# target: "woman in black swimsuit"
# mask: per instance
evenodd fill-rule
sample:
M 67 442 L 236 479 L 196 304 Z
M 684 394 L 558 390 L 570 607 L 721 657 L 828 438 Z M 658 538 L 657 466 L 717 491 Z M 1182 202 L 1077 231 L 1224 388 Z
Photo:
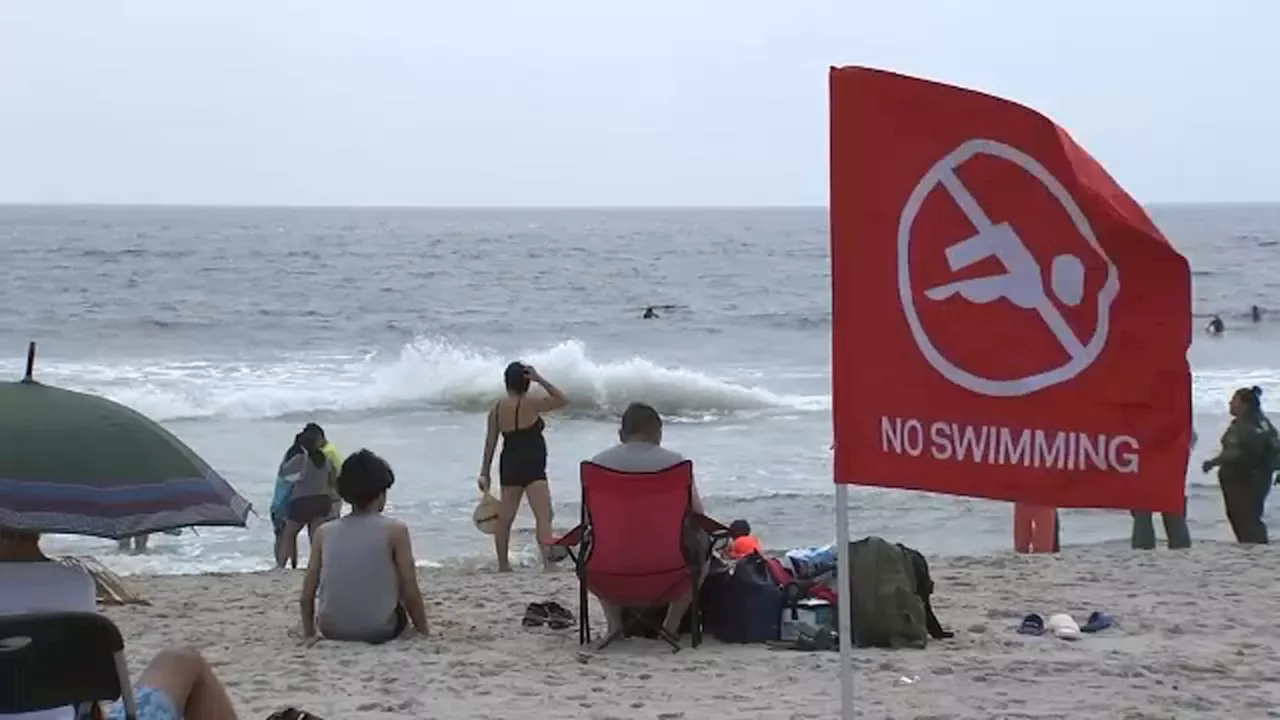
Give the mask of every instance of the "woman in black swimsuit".
M 513 362 L 505 370 L 504 379 L 507 395 L 495 404 L 489 413 L 483 459 L 478 482 L 481 491 L 487 492 L 491 486 L 490 471 L 499 436 L 503 439 L 499 463 L 501 510 L 494 538 L 499 572 L 510 571 L 509 554 L 510 532 L 522 498 L 527 493 L 530 507 L 535 517 L 536 535 L 540 542 L 551 537 L 552 507 L 546 471 L 547 452 L 543 431 L 546 426 L 540 414 L 564 407 L 569 401 L 560 390 L 540 376 L 535 369 L 519 362 Z M 537 383 L 545 392 L 546 396 L 530 397 L 528 393 L 531 383 Z M 550 567 L 549 555 L 543 549 L 544 565 Z

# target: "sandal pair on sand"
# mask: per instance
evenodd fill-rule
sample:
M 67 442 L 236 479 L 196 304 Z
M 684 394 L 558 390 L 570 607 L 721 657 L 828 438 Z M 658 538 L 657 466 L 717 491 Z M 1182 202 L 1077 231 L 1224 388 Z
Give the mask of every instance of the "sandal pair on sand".
M 769 641 L 765 644 L 772 650 L 821 651 L 828 651 L 837 650 L 839 645 L 839 638 L 836 632 L 826 628 L 816 628 L 806 623 L 797 623 L 797 637 L 790 641 Z
M 573 626 L 576 621 L 572 613 L 556 602 L 552 601 L 544 603 L 531 603 L 526 607 L 525 614 L 522 620 L 522 625 L 527 628 L 546 626 L 556 630 L 566 629 Z
M 1092 634 L 1108 629 L 1116 625 L 1114 618 L 1104 613 L 1096 611 L 1091 613 L 1085 625 L 1080 627 L 1071 616 L 1063 613 L 1051 615 L 1047 622 L 1038 614 L 1029 614 L 1022 621 L 1017 630 L 1019 634 L 1034 636 L 1049 634 L 1057 638 L 1067 640 L 1075 640 L 1080 638 L 1082 633 Z

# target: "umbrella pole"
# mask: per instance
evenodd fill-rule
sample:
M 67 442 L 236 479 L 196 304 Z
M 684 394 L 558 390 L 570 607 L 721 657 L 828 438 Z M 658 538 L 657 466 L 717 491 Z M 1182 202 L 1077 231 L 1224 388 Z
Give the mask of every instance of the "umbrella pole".
M 36 347 L 36 343 L 32 340 L 28 345 L 25 373 L 22 382 L 27 383 L 34 382 L 33 375 Z

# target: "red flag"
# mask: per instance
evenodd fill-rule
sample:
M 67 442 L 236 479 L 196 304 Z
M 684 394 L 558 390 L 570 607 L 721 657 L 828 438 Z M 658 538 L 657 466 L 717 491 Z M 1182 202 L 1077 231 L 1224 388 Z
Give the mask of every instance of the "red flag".
M 1171 247 L 1137 203 L 1060 127 L 1031 109 L 985 94 L 872 69 L 852 67 L 831 69 L 831 222 L 833 301 L 833 388 L 836 482 L 892 487 L 1056 506 L 1182 511 L 1190 434 L 1190 377 L 1186 354 L 1191 338 L 1190 277 L 1187 261 Z

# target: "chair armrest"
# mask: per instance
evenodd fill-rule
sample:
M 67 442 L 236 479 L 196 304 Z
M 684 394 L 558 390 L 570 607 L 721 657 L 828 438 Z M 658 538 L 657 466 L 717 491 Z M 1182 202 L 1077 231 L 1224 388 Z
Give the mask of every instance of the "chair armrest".
M 569 531 L 559 538 L 555 538 L 548 544 L 553 546 L 574 547 L 582 544 L 583 537 L 585 530 L 585 526 L 580 524 Z

